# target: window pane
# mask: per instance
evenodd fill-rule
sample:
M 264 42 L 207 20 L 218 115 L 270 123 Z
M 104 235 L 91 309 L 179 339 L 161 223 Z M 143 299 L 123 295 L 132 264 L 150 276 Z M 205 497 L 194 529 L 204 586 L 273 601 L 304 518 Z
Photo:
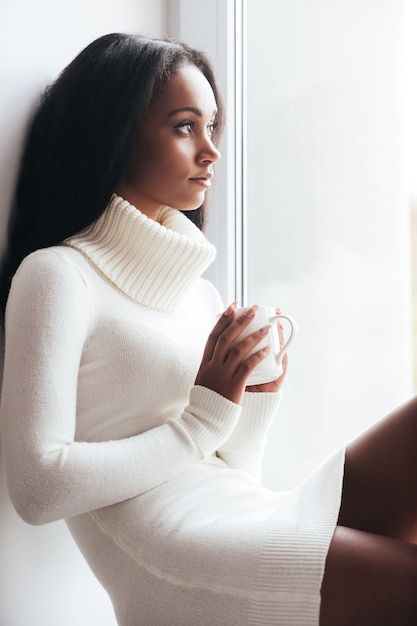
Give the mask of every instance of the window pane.
M 296 318 L 300 331 L 290 351 L 290 365 L 282 402 L 269 440 L 264 473 L 267 485 L 287 488 L 302 478 L 337 447 L 348 441 L 412 393 L 412 381 L 409 216 L 403 155 L 403 86 L 402 82 L 403 4 L 401 0 L 247 0 L 247 301 L 275 305 Z

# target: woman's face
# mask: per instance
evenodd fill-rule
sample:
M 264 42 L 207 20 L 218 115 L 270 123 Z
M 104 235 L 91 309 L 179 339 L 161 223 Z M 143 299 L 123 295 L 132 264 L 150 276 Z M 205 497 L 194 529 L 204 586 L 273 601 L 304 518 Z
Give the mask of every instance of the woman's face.
M 214 128 L 217 108 L 215 98 L 210 84 L 198 68 L 193 65 L 181 66 L 167 83 L 161 94 L 148 109 L 142 117 L 125 175 L 117 191 L 124 198 L 149 217 L 155 220 L 162 205 L 185 211 L 198 208 L 203 203 L 205 194 L 210 185 L 213 174 L 213 164 L 219 160 L 220 154 L 212 142 L 211 137 Z

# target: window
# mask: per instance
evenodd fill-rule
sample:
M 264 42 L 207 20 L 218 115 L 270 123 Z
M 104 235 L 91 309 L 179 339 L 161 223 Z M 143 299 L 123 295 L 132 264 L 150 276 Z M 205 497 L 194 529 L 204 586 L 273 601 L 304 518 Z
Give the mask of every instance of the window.
M 404 0 L 342 0 L 336 3 L 331 0 L 255 0 L 201 3 L 193 1 L 194 25 L 188 32 L 190 42 L 212 51 L 226 90 L 229 123 L 233 126 L 226 138 L 226 158 L 221 166 L 226 182 L 218 185 L 214 234 L 219 250 L 218 266 L 229 282 L 214 279 L 227 301 L 236 293 L 250 303 L 275 304 L 298 321 L 299 331 L 290 353 L 290 366 L 283 400 L 271 431 L 264 466 L 265 484 L 274 488 L 288 488 L 300 481 L 338 447 L 351 439 L 412 394 L 411 292 L 409 207 L 404 157 L 404 28 Z M 197 24 L 204 30 L 204 39 L 198 31 Z M 208 4 L 211 19 L 205 19 Z M 237 267 L 232 281 L 232 263 Z

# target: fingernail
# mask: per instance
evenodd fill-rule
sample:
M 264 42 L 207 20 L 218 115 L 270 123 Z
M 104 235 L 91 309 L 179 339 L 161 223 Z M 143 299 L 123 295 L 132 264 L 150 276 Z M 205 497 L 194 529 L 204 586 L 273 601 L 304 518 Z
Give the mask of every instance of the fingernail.
M 262 347 L 262 353 L 266 354 L 270 352 L 270 345 L 266 345 L 263 349 Z
M 233 312 L 235 309 L 237 305 L 237 302 L 232 302 L 227 308 L 224 313 L 225 316 L 230 316 Z
M 258 306 L 257 305 L 253 305 L 247 309 L 244 314 L 244 317 L 249 318 L 254 317 L 258 308 Z
M 271 325 L 268 324 L 260 328 L 258 332 L 261 334 L 267 334 L 271 328 Z

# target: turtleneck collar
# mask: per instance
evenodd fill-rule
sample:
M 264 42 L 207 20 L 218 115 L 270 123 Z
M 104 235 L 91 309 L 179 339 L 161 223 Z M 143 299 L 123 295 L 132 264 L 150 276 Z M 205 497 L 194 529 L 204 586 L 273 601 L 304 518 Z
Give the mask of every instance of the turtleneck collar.
M 119 196 L 113 195 L 110 203 L 102 215 L 91 225 L 79 234 L 65 240 L 65 244 L 79 250 L 96 269 L 116 288 L 133 300 L 151 308 L 167 312 L 174 312 L 181 299 L 196 278 L 200 276 L 213 260 L 215 256 L 214 246 L 208 242 L 201 231 L 180 211 L 166 207 L 161 210 L 157 221 L 152 220 Z

